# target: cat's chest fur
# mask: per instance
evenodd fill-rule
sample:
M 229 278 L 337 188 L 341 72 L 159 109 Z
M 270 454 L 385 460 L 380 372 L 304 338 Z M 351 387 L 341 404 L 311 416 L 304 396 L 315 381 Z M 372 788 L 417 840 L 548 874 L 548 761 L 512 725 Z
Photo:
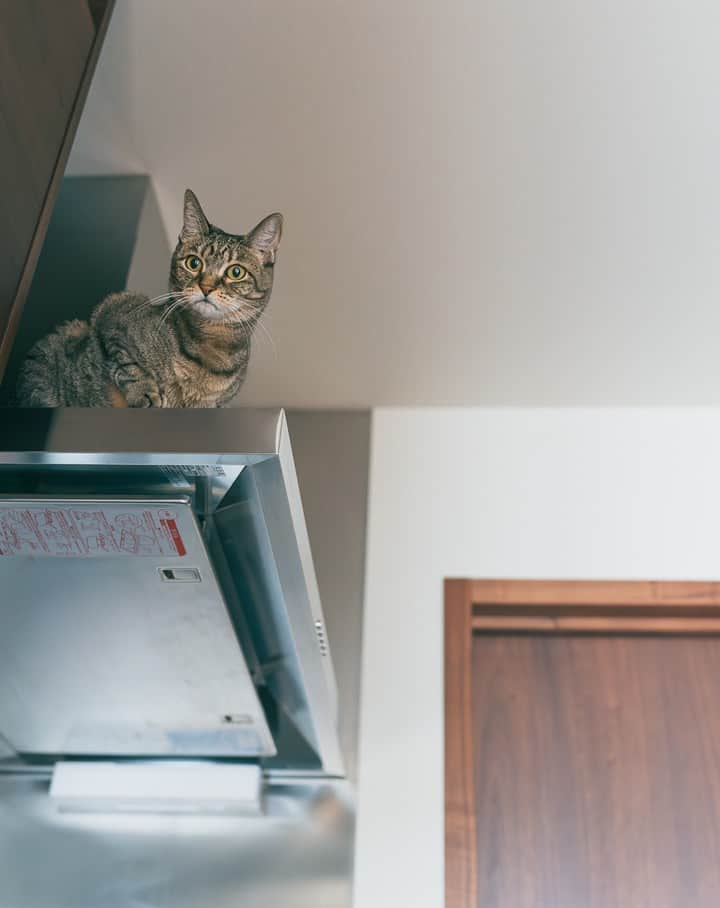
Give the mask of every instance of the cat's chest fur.
M 241 377 L 236 371 L 230 376 L 219 376 L 203 367 L 184 359 L 179 359 L 172 363 L 171 372 L 166 390 L 167 406 L 176 407 L 214 407 L 241 383 Z
M 178 354 L 172 361 L 166 391 L 169 406 L 192 407 L 212 407 L 234 395 L 239 388 L 245 376 L 249 357 L 249 341 L 244 332 L 233 330 L 221 325 L 204 324 L 185 319 L 178 319 L 177 332 Z

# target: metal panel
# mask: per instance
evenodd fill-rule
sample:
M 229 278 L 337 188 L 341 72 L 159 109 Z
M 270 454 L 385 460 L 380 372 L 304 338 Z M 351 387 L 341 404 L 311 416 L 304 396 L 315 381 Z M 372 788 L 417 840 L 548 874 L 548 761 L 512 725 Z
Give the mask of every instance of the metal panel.
M 357 747 L 365 554 L 371 413 L 360 411 L 324 411 L 292 410 L 287 412 L 288 426 L 310 539 L 337 682 L 339 699 L 339 734 L 347 775 L 354 782 L 357 778 Z
M 113 493 L 157 494 L 179 485 L 188 493 L 211 538 L 214 519 L 231 527 L 229 532 L 250 532 L 249 547 L 264 553 L 260 563 L 264 588 L 273 590 L 266 600 L 275 629 L 288 643 L 282 650 L 288 684 L 273 684 L 268 666 L 259 666 L 276 698 L 281 716 L 286 716 L 316 754 L 319 769 L 330 775 L 344 775 L 337 730 L 337 695 L 333 669 L 324 633 L 324 622 L 284 413 L 280 410 L 67 410 L 49 411 L 3 411 L 0 417 L 0 491 L 16 494 L 47 491 L 72 497 L 90 484 L 102 490 L 112 487 Z M 248 501 L 254 513 L 252 523 L 233 528 L 225 519 L 231 506 Z M 240 564 L 231 565 L 230 578 L 239 590 L 248 583 Z M 277 728 L 284 742 L 293 739 L 292 728 Z M 261 608 L 252 598 L 243 602 L 243 612 Z M 220 475 L 209 469 L 208 476 L 192 474 L 213 467 L 220 468 Z M 277 767 L 292 769 L 286 758 Z
M 206 409 L 95 409 L 67 408 L 52 410 L 6 408 L 0 411 L 0 465 L 103 465 L 232 464 L 243 465 L 256 463 L 278 454 L 278 444 L 285 422 L 282 410 L 274 409 L 216 410 Z
M 65 754 L 259 757 L 274 754 L 275 747 L 188 500 L 0 498 L 0 687 L 0 730 L 16 751 L 26 754 Z M 192 568 L 194 582 L 180 582 L 188 576 L 178 572 Z
M 270 785 L 264 792 L 264 818 L 242 818 L 110 815 L 86 816 L 59 813 L 48 797 L 48 779 L 35 775 L 4 776 L 0 770 L 0 905 L 17 908 L 197 908 L 204 905 L 214 908 L 268 908 L 350 908 L 354 817 L 352 794 L 347 783 L 322 781 Z

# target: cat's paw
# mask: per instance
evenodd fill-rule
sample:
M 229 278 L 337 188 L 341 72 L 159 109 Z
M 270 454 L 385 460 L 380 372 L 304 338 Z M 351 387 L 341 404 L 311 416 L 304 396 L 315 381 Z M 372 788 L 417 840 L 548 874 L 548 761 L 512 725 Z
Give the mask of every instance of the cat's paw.
M 131 386 L 131 390 L 126 391 L 126 395 L 129 406 L 133 408 L 162 408 L 164 404 L 163 398 L 157 388 L 144 385 L 139 387 L 136 385 Z
M 157 408 L 162 408 L 164 404 L 162 397 L 158 391 L 146 391 L 143 396 L 142 402 L 139 406 L 150 408 L 152 407 Z

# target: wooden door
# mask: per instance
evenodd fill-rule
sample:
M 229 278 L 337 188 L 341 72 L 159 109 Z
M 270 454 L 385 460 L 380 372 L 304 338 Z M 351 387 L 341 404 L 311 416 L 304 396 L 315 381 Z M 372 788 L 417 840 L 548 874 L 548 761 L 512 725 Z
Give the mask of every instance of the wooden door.
M 720 904 L 720 583 L 607 583 L 448 581 L 446 590 L 446 905 L 451 908 L 714 908 Z

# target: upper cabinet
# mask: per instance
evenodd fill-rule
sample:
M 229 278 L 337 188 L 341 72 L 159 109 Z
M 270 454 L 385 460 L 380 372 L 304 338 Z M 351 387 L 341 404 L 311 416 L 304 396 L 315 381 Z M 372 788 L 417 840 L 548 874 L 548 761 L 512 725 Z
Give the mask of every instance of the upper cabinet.
M 0 0 L 0 234 L 4 251 L 0 259 L 0 380 L 4 371 L 41 247 L 112 10 L 113 0 Z

